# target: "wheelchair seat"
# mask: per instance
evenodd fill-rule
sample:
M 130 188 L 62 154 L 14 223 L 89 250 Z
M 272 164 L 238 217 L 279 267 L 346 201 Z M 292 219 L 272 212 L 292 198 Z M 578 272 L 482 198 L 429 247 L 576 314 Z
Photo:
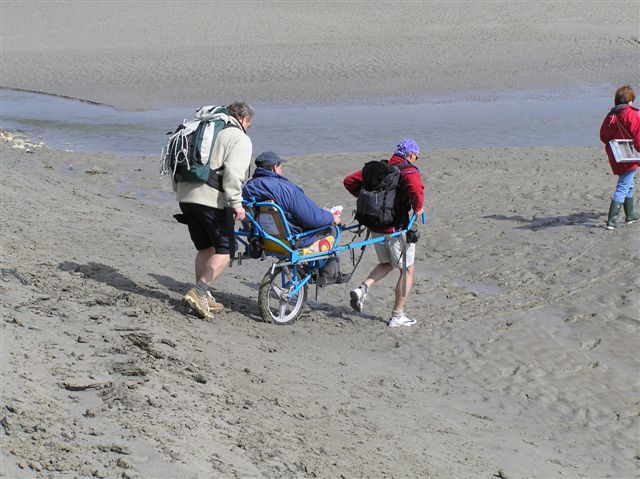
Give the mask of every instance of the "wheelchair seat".
M 257 220 L 263 230 L 271 236 L 279 240 L 283 245 L 275 241 L 265 238 L 264 243 L 266 253 L 289 256 L 293 250 L 297 250 L 298 254 L 303 256 L 328 251 L 332 248 L 335 242 L 335 236 L 331 234 L 332 230 L 330 226 L 309 236 L 314 240 L 309 246 L 299 247 L 300 241 L 293 243 L 294 239 L 286 220 L 281 210 L 277 207 L 273 201 L 269 201 L 273 206 L 264 204 L 256 206 Z M 307 237 L 305 243 L 310 242 Z

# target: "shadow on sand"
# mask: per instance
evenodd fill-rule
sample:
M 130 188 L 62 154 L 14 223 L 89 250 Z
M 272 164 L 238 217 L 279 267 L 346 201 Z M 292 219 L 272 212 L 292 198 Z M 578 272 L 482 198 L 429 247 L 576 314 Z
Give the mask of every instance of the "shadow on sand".
M 525 229 L 535 231 L 546 228 L 575 225 L 580 225 L 589 228 L 598 228 L 602 227 L 602 219 L 605 215 L 605 213 L 591 212 L 587 212 L 556 216 L 527 218 L 519 215 L 508 216 L 502 215 L 486 215 L 482 218 L 511 221 L 522 224 L 518 226 L 515 229 Z
M 166 302 L 172 306 L 175 311 L 185 314 L 185 307 L 182 303 L 180 298 L 192 285 L 177 281 L 171 277 L 149 273 L 161 286 L 173 293 L 179 294 L 178 298 L 160 290 L 151 285 L 140 285 L 124 275 L 114 268 L 104 264 L 93 262 L 83 265 L 73 262 L 66 261 L 58 264 L 58 269 L 62 271 L 81 273 L 84 278 L 93 280 L 113 287 L 122 291 Z M 256 321 L 261 322 L 256 301 L 236 294 L 217 292 L 215 297 L 230 310 L 238 312 Z
M 240 313 L 257 322 L 262 322 L 260 315 L 258 313 L 258 308 L 257 301 L 247 297 L 231 293 L 215 290 L 215 299 L 225 306 L 224 309 Z M 178 281 L 168 276 L 149 273 L 156 281 L 167 289 L 182 296 L 186 292 L 194 285 Z M 183 305 L 179 311 L 183 311 Z
M 112 267 L 104 264 L 93 262 L 83 265 L 74 262 L 64 261 L 58 265 L 58 269 L 62 271 L 81 273 L 84 278 L 90 279 L 113 287 L 122 291 L 173 303 L 179 302 L 167 294 L 148 285 L 144 287 L 136 283 Z

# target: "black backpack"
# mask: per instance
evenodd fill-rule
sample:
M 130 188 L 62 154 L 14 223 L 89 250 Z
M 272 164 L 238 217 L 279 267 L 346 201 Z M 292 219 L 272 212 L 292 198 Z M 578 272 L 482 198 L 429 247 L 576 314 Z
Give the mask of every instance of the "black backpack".
M 390 165 L 388 160 L 366 162 L 362 170 L 363 184 L 357 198 L 355 218 L 360 224 L 371 227 L 383 229 L 393 226 L 402 226 L 405 220 L 406 213 L 398 217 L 397 212 L 397 198 L 400 181 L 401 170 L 410 167 L 410 163 L 398 166 Z

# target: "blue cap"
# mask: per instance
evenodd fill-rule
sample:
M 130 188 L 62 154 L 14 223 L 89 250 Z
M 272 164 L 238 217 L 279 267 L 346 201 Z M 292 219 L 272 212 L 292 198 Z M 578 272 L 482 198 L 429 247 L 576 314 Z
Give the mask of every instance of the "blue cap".
M 271 151 L 267 151 L 262 153 L 255 158 L 255 162 L 256 166 L 261 168 L 268 167 L 287 162 L 287 160 L 281 159 L 277 153 Z
M 406 157 L 406 154 L 413 153 L 418 156 L 420 152 L 419 147 L 416 141 L 410 138 L 403 138 L 397 146 L 395 154 L 402 157 Z

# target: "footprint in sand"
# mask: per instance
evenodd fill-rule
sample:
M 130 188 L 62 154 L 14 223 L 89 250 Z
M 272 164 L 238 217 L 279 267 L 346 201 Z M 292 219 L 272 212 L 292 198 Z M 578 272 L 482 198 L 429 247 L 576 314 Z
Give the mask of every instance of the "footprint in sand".
M 595 348 L 600 344 L 601 340 L 600 338 L 598 338 L 591 340 L 582 342 L 580 346 L 581 350 L 591 350 Z

